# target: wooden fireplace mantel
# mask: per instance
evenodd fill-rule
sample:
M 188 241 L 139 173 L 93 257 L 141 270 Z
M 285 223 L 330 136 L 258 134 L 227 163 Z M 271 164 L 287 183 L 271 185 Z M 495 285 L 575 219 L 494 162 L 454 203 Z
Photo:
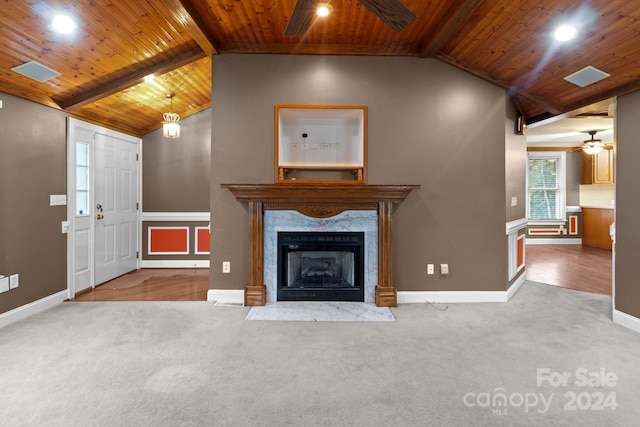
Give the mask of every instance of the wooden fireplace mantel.
M 397 306 L 397 293 L 392 281 L 391 266 L 391 218 L 393 205 L 401 203 L 413 189 L 419 189 L 421 185 L 392 185 L 316 184 L 306 183 L 304 184 L 221 184 L 221 188 L 226 188 L 233 193 L 237 201 L 249 204 L 250 219 L 249 224 L 249 283 L 245 289 L 244 304 L 250 306 L 266 304 L 266 287 L 263 281 L 263 246 L 264 238 L 263 215 L 265 210 L 295 210 L 307 216 L 318 218 L 327 218 L 348 210 L 376 210 L 378 214 L 378 283 L 375 290 L 375 302 L 377 306 Z

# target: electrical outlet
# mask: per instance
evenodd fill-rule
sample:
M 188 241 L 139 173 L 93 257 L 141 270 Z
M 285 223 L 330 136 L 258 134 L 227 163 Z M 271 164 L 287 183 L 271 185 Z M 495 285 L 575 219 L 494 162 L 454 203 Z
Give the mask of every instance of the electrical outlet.
M 0 278 L 0 293 L 5 292 L 9 290 L 9 278 L 7 277 L 2 277 L 4 278 Z
M 230 262 L 228 261 L 226 261 L 222 263 L 222 272 L 225 273 L 230 273 Z
M 427 264 L 427 274 L 429 275 L 433 275 L 434 273 L 434 264 Z
M 19 274 L 14 274 L 9 277 L 9 289 L 13 289 L 19 287 Z

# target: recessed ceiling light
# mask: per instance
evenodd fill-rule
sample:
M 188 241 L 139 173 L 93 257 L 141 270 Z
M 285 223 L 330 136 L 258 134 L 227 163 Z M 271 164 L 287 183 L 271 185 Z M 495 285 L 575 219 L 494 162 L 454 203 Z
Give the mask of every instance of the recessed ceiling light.
M 328 4 L 324 3 L 319 3 L 316 12 L 319 17 L 325 17 L 329 15 L 331 10 L 330 7 L 332 7 Z
M 576 28 L 570 25 L 563 25 L 558 27 L 554 33 L 554 38 L 559 41 L 567 41 L 572 39 L 576 37 L 577 32 Z
M 62 34 L 68 34 L 74 31 L 77 26 L 74 20 L 68 16 L 64 15 L 57 15 L 53 20 L 51 24 L 51 28 L 55 31 Z

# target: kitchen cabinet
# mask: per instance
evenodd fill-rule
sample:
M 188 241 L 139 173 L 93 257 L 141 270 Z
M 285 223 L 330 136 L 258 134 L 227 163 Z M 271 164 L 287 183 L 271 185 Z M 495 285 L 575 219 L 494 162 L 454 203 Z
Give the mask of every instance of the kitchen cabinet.
M 582 245 L 585 246 L 612 250 L 612 241 L 610 233 L 610 227 L 614 220 L 614 209 L 589 208 L 583 207 L 582 210 Z
M 593 156 L 582 151 L 582 167 L 581 184 L 614 184 L 614 156 L 613 149 L 605 148 Z

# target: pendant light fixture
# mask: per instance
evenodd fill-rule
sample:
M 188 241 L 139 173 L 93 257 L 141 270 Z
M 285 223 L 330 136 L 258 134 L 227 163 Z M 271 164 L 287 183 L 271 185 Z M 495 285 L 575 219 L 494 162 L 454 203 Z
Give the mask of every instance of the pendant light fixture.
M 179 123 L 180 117 L 178 114 L 173 112 L 173 105 L 172 103 L 174 95 L 173 93 L 170 93 L 165 96 L 170 99 L 171 105 L 170 112 L 163 114 L 164 121 L 163 124 L 163 136 L 166 138 L 179 138 L 180 134 L 180 127 Z

